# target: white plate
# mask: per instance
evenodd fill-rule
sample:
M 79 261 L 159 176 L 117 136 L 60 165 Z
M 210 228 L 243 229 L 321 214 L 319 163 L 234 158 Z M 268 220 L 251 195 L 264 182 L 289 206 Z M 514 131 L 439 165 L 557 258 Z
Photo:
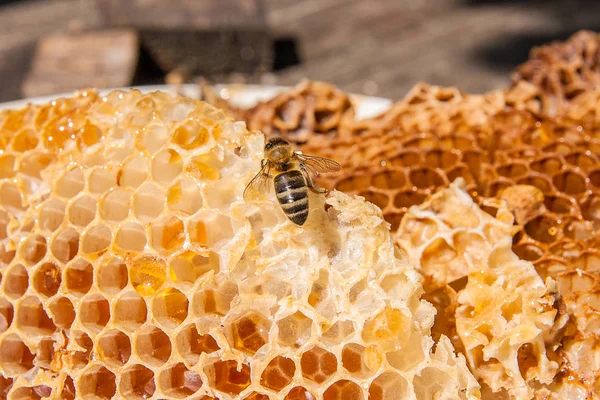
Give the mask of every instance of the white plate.
M 278 86 L 250 85 L 216 85 L 216 89 L 222 97 L 227 99 L 236 106 L 248 108 L 260 101 L 267 100 L 273 97 L 278 93 L 289 88 L 288 87 Z M 376 97 L 357 95 L 351 95 L 352 100 L 356 106 L 358 119 L 371 117 L 379 114 L 389 108 L 392 104 L 392 100 Z M 71 96 L 71 92 L 53 95 L 33 98 L 9 102 L 0 104 L 0 110 L 5 109 L 16 109 L 21 108 L 29 104 L 35 104 L 46 103 L 58 98 Z M 173 94 L 177 93 L 176 87 L 167 85 L 154 85 L 150 86 L 136 86 L 128 88 L 106 89 L 100 90 L 99 93 L 102 94 L 115 90 L 137 89 L 145 93 L 157 91 L 163 91 Z M 200 89 L 198 85 L 188 84 L 181 86 L 179 91 L 183 94 L 193 98 L 198 98 L 200 94 Z

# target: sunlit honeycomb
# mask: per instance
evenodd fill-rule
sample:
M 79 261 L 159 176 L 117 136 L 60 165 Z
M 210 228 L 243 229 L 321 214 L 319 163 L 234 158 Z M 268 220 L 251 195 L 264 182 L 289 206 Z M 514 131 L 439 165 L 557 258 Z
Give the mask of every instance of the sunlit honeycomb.
M 338 192 L 311 196 L 310 218 L 302 228 L 289 222 L 273 197 L 253 203 L 242 201 L 244 186 L 259 168 L 264 138 L 210 105 L 158 92 L 146 95 L 135 91 L 116 91 L 101 97 L 91 90 L 47 104 L 0 112 L 0 276 L 0 398 L 21 399 L 182 399 L 391 400 L 430 393 L 439 398 L 477 399 L 481 392 L 462 355 L 456 356 L 448 339 L 442 338 L 435 348 L 431 333 L 435 309 L 420 299 L 422 288 L 417 272 L 395 249 L 379 209 L 361 200 Z M 317 124 L 325 131 L 330 123 L 323 120 Z
M 515 71 L 511 87 L 479 95 L 466 94 L 455 88 L 417 84 L 405 97 L 379 116 L 360 120 L 356 118 L 358 105 L 351 102 L 348 94 L 323 82 L 305 82 L 247 110 L 229 107 L 229 112 L 246 120 L 249 125 L 270 135 L 280 135 L 294 143 L 304 153 L 334 159 L 343 165 L 343 174 L 316 177 L 320 185 L 359 195 L 381 208 L 394 233 L 410 210 L 460 178 L 468 195 L 479 208 L 496 217 L 500 201 L 505 202 L 513 216 L 512 251 L 523 261 L 532 263 L 541 279 L 551 278 L 555 280 L 559 300 L 552 306 L 559 311 L 556 324 L 568 324 L 550 335 L 562 352 L 549 351 L 549 356 L 559 367 L 551 384 L 538 385 L 536 395 L 557 398 L 590 396 L 600 388 L 600 368 L 597 363 L 599 311 L 596 301 L 600 280 L 600 118 L 597 110 L 600 105 L 599 35 L 591 32 L 580 32 L 566 41 L 533 50 L 529 61 Z M 478 244 L 474 234 L 480 221 L 461 221 L 463 231 L 455 235 L 450 243 L 442 233 L 442 227 L 431 218 L 407 221 L 406 229 L 395 235 L 396 243 L 403 241 L 420 250 L 417 256 L 407 253 L 423 274 L 426 298 L 438 309 L 434 331 L 436 339 L 442 334 L 450 337 L 458 350 L 465 351 L 456 323 L 459 296 L 470 280 L 464 254 L 473 255 Z M 534 350 L 524 346 L 516 359 L 525 380 L 531 364 L 542 362 L 527 355 Z M 469 365 L 477 376 L 477 369 L 493 370 L 473 363 Z M 491 374 L 486 381 L 498 384 L 503 380 Z M 481 378 L 485 396 L 490 396 L 485 378 Z M 357 356 L 347 349 L 346 360 Z M 357 373 L 367 373 L 362 365 Z

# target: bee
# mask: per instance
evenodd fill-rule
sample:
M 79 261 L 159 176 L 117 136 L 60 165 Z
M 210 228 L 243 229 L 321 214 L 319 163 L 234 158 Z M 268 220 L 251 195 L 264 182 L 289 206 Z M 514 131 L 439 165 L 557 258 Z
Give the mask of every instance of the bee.
M 311 178 L 309 171 L 315 174 L 340 171 L 341 167 L 337 162 L 319 157 L 305 155 L 294 151 L 291 144 L 283 138 L 273 137 L 267 140 L 264 149 L 264 158 L 261 162 L 261 169 L 246 186 L 243 195 L 245 199 L 249 199 L 252 193 L 263 191 L 272 178 L 277 199 L 284 213 L 293 223 L 302 226 L 307 219 L 309 210 L 309 200 L 308 191 L 310 190 L 316 193 L 324 193 L 328 190 L 314 185 Z

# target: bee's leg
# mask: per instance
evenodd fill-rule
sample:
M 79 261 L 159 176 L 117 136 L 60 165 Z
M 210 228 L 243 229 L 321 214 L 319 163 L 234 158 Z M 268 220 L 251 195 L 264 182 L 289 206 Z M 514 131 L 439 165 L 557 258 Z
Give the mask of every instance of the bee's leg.
M 327 189 L 319 187 L 313 184 L 312 180 L 309 173 L 308 172 L 305 167 L 301 165 L 300 168 L 304 175 L 307 183 L 307 187 L 313 192 L 318 194 L 322 194 L 327 192 Z

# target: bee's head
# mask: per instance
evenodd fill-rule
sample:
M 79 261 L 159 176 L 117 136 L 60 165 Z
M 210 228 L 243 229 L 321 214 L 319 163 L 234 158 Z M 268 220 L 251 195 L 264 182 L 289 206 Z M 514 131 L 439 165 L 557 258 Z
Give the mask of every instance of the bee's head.
M 266 143 L 264 148 L 265 158 L 271 162 L 276 163 L 287 163 L 293 154 L 293 149 L 289 142 L 284 139 L 280 137 L 273 137 L 268 139 Z

